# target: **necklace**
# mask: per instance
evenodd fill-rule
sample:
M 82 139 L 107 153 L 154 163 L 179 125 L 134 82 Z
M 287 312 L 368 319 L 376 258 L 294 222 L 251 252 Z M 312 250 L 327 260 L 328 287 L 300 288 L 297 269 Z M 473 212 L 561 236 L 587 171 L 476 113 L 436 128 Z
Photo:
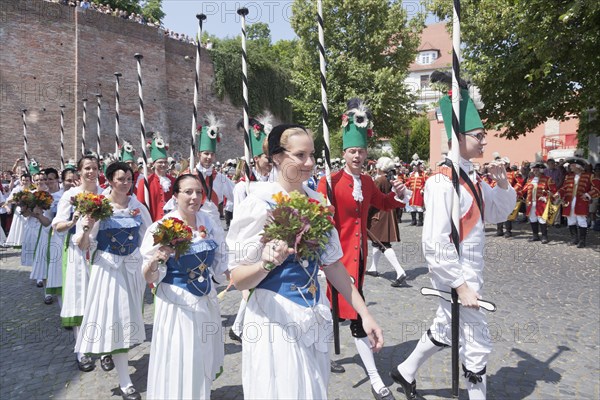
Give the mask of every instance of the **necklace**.
M 198 291 L 204 295 L 208 293 L 211 288 L 210 284 L 206 285 L 205 291 L 201 289 L 198 284 L 202 284 L 207 280 L 204 276 L 204 272 L 208 269 L 208 267 L 205 262 L 208 257 L 210 253 L 208 252 L 202 252 L 207 254 L 203 259 L 196 253 L 192 254 L 197 260 L 198 264 L 196 267 L 187 269 L 188 277 L 191 279 L 188 279 L 188 284 L 192 284 Z M 208 270 L 208 280 L 210 277 L 210 270 Z

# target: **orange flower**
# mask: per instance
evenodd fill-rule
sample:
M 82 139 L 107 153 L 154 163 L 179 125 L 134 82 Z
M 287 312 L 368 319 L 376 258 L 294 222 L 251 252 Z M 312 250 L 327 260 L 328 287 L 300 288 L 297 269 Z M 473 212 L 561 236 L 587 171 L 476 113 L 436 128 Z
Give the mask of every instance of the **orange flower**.
M 284 202 L 289 202 L 290 199 L 289 196 L 283 194 L 283 192 L 279 192 L 275 194 L 272 197 L 275 201 L 277 204 L 281 204 Z

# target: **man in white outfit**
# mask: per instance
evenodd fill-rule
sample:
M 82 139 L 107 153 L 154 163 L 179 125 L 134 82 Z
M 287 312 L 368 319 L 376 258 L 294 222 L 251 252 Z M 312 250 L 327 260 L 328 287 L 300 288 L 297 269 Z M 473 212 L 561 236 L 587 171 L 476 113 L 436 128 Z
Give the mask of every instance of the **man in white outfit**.
M 435 289 L 446 291 L 456 290 L 462 304 L 459 321 L 460 337 L 460 357 L 470 399 L 486 399 L 486 365 L 492 348 L 484 312 L 479 309 L 477 300 L 482 297 L 485 235 L 484 223 L 497 223 L 505 220 L 516 205 L 516 192 L 508 183 L 504 166 L 501 162 L 492 162 L 488 169 L 497 184 L 493 189 L 477 175 L 469 159 L 482 156 L 486 144 L 485 131 L 476 109 L 466 90 L 461 90 L 461 112 L 459 142 L 461 158 L 460 197 L 460 258 L 456 252 L 455 246 L 451 239 L 451 218 L 454 193 L 451 162 L 444 165 L 426 181 L 424 194 L 426 210 L 422 236 L 422 247 L 431 275 L 432 283 Z M 417 398 L 415 378 L 419 367 L 432 355 L 451 344 L 451 304 L 441 299 L 433 323 L 406 360 L 391 371 L 391 377 L 402 386 L 407 399 L 412 400 Z M 451 99 L 446 95 L 440 103 L 449 140 L 451 132 Z

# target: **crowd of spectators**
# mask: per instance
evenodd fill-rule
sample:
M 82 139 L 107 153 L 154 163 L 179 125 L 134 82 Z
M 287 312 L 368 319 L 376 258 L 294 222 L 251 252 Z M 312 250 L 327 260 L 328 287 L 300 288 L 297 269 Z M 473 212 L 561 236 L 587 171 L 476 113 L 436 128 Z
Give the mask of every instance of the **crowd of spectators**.
M 51 2 L 73 7 L 78 7 L 84 10 L 95 11 L 104 14 L 145 25 L 155 27 L 164 34 L 164 36 L 187 43 L 195 44 L 195 39 L 188 35 L 177 33 L 163 27 L 162 23 L 152 18 L 145 18 L 142 14 L 133 12 L 129 13 L 128 11 L 117 8 L 113 9 L 110 5 L 100 3 L 87 0 L 45 0 Z M 210 43 L 209 43 L 203 47 L 210 47 Z

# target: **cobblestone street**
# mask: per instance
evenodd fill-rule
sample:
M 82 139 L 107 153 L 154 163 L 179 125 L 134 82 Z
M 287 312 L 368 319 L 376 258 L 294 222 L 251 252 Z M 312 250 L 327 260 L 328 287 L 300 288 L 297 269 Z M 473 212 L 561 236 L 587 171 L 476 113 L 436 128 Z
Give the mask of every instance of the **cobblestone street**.
M 485 290 L 484 297 L 497 305 L 498 311 L 487 315 L 494 347 L 488 369 L 488 399 L 600 399 L 600 290 L 600 249 L 598 232 L 589 231 L 587 249 L 578 249 L 566 244 L 568 229 L 550 229 L 550 244 L 529 243 L 529 224 L 516 224 L 516 236 L 511 239 L 497 238 L 490 224 L 487 232 Z M 0 328 L 0 399 L 102 399 L 121 398 L 116 371 L 104 372 L 96 361 L 96 369 L 88 373 L 79 372 L 75 362 L 73 333 L 60 327 L 58 304 L 43 304 L 43 291 L 29 279 L 30 268 L 20 267 L 19 249 L 1 249 L 0 268 Z M 402 242 L 393 245 L 408 275 L 408 287 L 390 288 L 390 282 L 396 275 L 383 257 L 379 269 L 381 277 L 366 276 L 365 296 L 371 311 L 384 330 L 385 347 L 376 357 L 379 372 L 398 400 L 405 397 L 387 374 L 412 351 L 417 341 L 430 325 L 437 306 L 437 299 L 420 295 L 419 288 L 431 285 L 420 249 L 420 228 L 401 223 Z M 341 327 L 341 354 L 332 356 L 346 368 L 345 374 L 331 374 L 329 394 L 330 399 L 372 399 L 368 378 L 359 360 L 348 326 L 345 322 Z M 225 371 L 213 384 L 212 399 L 242 399 L 241 372 L 241 345 L 231 340 L 227 334 L 237 311 L 241 295 L 234 290 L 227 294 L 221 304 L 225 337 Z M 421 369 L 417 377 L 419 392 L 427 399 L 449 398 L 451 385 L 450 350 L 434 355 Z M 129 365 L 134 385 L 145 396 L 153 313 L 152 296 L 147 290 L 144 311 L 147 340 L 129 351 Z M 462 380 L 460 398 L 467 399 Z

